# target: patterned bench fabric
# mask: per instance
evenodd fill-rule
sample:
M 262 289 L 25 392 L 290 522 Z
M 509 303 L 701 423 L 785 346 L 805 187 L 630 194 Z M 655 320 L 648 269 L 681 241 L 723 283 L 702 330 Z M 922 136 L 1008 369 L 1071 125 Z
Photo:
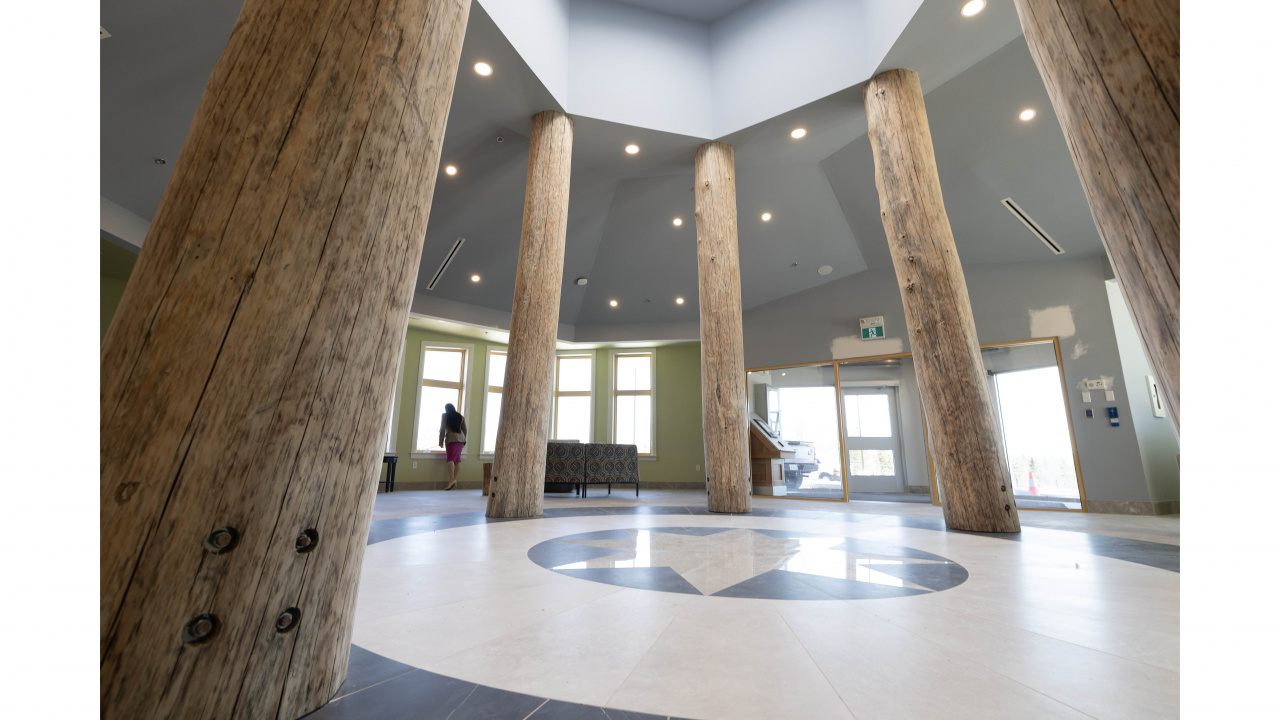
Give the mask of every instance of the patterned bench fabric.
M 585 446 L 580 443 L 561 443 L 549 442 L 547 446 L 546 469 L 545 483 L 583 483 L 585 468 Z
M 637 446 L 627 445 L 596 443 L 587 443 L 585 447 L 585 482 L 591 484 L 631 484 L 639 482 Z

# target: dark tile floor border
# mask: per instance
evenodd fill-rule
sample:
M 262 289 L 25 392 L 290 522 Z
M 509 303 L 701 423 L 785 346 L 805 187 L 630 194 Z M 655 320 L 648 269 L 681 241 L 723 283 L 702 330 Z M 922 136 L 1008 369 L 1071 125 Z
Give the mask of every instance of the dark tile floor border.
M 1180 546 L 1176 545 L 1074 531 L 1026 527 L 1019 533 L 973 533 L 965 531 L 948 531 L 942 519 L 877 514 L 761 508 L 733 517 L 764 517 L 837 521 L 884 527 L 905 527 L 943 532 L 957 532 L 1082 552 L 1180 573 Z M 452 528 L 491 523 L 603 515 L 707 515 L 726 516 L 697 506 L 596 506 L 577 508 L 545 508 L 542 518 L 498 519 L 487 518 L 483 512 L 476 512 L 415 516 L 374 521 L 371 525 L 367 545 L 412 535 Z
M 681 720 L 676 718 L 554 700 L 495 688 L 418 669 L 352 645 L 347 680 L 331 702 L 305 717 L 311 720 L 586 720 Z M 1180 546 L 1071 531 L 1028 528 L 1017 534 L 968 533 L 1000 539 L 1079 551 L 1176 572 L 1180 569 Z M 444 529 L 515 520 L 485 518 L 483 511 L 388 519 L 372 522 L 367 544 Z M 902 527 L 947 532 L 941 519 L 855 513 L 769 509 L 758 509 L 743 516 L 842 521 L 885 527 Z M 598 515 L 713 515 L 704 508 L 693 506 L 644 506 L 624 507 L 547 508 L 542 518 L 576 517 Z
M 682 720 L 677 718 L 560 701 L 486 686 L 415 668 L 352 644 L 347 679 L 332 701 L 305 717 L 309 720 L 638 720 Z

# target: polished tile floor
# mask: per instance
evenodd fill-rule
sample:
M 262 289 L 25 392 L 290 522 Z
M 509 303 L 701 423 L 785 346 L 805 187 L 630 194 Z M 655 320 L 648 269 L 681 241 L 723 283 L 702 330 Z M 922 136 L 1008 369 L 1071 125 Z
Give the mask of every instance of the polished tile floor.
M 380 494 L 365 558 L 347 687 L 313 718 L 535 718 L 1140 718 L 1177 718 L 1179 707 L 1179 520 L 1024 511 L 1024 533 L 1009 537 L 944 531 L 938 508 L 916 504 L 807 502 L 757 499 L 752 515 L 710 515 L 699 492 L 642 492 L 643 497 L 548 498 L 544 519 L 487 523 L 477 491 Z

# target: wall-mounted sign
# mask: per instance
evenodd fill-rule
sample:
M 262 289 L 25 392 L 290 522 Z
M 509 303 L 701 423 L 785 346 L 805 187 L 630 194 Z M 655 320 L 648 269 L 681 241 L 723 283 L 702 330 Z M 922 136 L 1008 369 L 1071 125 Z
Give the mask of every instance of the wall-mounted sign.
M 884 330 L 884 320 L 883 316 L 875 316 L 860 319 L 861 333 L 862 340 L 871 340 L 882 339 L 885 337 Z

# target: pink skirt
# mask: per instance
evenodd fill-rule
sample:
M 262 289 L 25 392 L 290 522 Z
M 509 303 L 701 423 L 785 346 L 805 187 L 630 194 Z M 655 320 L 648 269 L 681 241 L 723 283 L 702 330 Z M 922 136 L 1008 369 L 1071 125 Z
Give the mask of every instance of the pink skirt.
M 446 444 L 446 462 L 461 462 L 463 449 L 466 443 L 464 442 L 454 442 Z

